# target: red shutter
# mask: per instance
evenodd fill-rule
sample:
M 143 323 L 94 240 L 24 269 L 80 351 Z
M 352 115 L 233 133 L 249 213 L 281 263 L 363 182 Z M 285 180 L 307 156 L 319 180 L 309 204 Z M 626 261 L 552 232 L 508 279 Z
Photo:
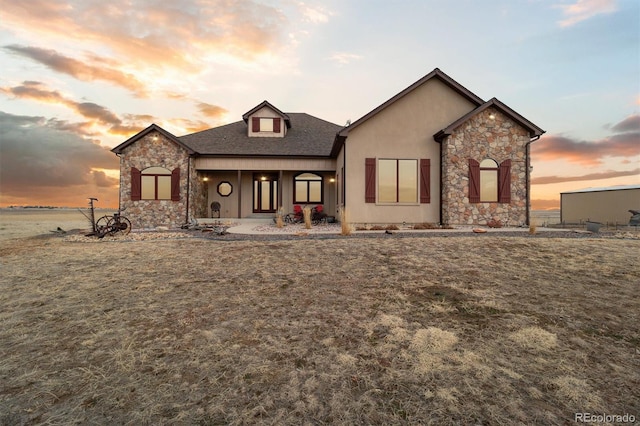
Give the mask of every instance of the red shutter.
M 498 203 L 511 203 L 511 160 L 507 159 L 502 162 L 499 167 L 498 184 Z
M 430 159 L 420 159 L 420 203 L 430 203 Z
M 274 133 L 280 133 L 281 129 L 281 119 L 279 118 L 274 118 L 273 121 L 273 129 Z
M 137 201 L 141 199 L 141 171 L 134 167 L 131 167 L 131 201 Z
M 473 159 L 469 159 L 469 203 L 480 203 L 480 166 L 479 162 Z
M 180 168 L 177 168 L 172 171 L 171 176 L 171 200 L 174 201 L 179 201 L 180 199 Z
M 260 132 L 260 118 L 258 117 L 252 117 L 252 131 L 255 132 Z
M 375 195 L 376 193 L 375 188 L 376 166 L 376 158 L 365 158 L 365 203 L 375 203 Z

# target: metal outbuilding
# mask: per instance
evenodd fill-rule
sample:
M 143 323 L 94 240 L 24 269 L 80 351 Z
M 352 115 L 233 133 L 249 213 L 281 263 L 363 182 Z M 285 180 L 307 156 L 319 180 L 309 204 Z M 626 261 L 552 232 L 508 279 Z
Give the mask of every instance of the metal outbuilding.
M 561 193 L 561 222 L 566 223 L 582 223 L 588 221 L 607 223 L 628 224 L 631 217 L 629 210 L 640 210 L 640 184 L 616 186 L 601 188 L 591 188 Z

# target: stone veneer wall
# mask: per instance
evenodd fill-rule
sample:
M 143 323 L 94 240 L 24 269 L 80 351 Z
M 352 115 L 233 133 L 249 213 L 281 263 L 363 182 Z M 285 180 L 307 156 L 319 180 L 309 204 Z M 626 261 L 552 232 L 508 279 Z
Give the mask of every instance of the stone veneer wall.
M 155 228 L 159 226 L 178 227 L 199 214 L 203 207 L 206 212 L 206 195 L 203 184 L 198 177 L 195 167 L 194 161 L 190 160 L 188 152 L 158 132 L 151 132 L 124 149 L 120 157 L 120 207 L 126 209 L 123 214 L 131 220 L 133 229 Z M 147 200 L 131 201 L 131 168 L 135 167 L 141 171 L 152 166 L 164 167 L 170 171 L 180 167 L 180 201 L 164 200 Z M 189 218 L 187 218 L 187 193 L 192 200 L 189 204 Z M 189 177 L 191 177 L 191 185 L 188 184 Z M 199 207 L 192 208 L 197 202 Z
M 527 190 L 526 175 L 527 171 L 526 156 L 527 144 L 530 140 L 528 131 L 495 108 L 491 107 L 479 113 L 464 123 L 443 141 L 442 158 L 443 167 L 442 178 L 443 191 L 442 196 L 443 224 L 485 224 L 490 220 L 500 220 L 505 227 L 526 224 L 527 218 L 526 204 Z M 499 164 L 507 159 L 511 159 L 511 203 L 469 203 L 469 168 L 468 161 L 471 157 L 479 162 L 489 157 Z M 492 113 L 496 118 L 489 118 Z

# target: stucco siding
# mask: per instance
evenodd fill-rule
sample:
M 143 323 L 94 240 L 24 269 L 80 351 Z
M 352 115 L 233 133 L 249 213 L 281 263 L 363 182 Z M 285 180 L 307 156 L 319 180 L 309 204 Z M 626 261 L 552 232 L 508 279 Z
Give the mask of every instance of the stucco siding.
M 364 122 L 349 131 L 345 146 L 347 163 L 346 180 L 347 208 L 353 223 L 406 223 L 439 222 L 440 212 L 439 191 L 440 145 L 432 139 L 434 134 L 473 109 L 475 105 L 436 78 L 426 82 Z M 411 204 L 384 205 L 379 203 L 365 203 L 365 159 L 373 157 L 380 159 L 431 159 L 430 180 L 431 203 L 426 204 L 415 203 Z

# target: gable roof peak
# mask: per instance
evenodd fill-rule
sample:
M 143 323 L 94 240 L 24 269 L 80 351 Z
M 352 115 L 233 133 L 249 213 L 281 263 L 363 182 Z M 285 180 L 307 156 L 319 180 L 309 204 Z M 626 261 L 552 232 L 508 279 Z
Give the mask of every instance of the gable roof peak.
M 484 103 L 455 121 L 445 128 L 436 133 L 433 137 L 437 142 L 441 142 L 445 137 L 451 135 L 454 130 L 474 116 L 491 107 L 495 108 L 516 122 L 523 127 L 528 130 L 531 138 L 536 138 L 545 133 L 545 131 L 496 98 L 494 97 Z
M 340 136 L 346 136 L 350 130 L 360 125 L 378 113 L 432 79 L 437 78 L 460 95 L 468 100 L 475 105 L 480 107 L 485 101 L 460 84 L 438 68 L 436 67 L 430 72 L 411 85 L 394 96 L 370 112 L 344 128 L 340 132 Z
M 120 154 L 123 149 L 131 145 L 145 136 L 154 131 L 159 133 L 172 142 L 186 150 L 190 155 L 196 153 L 195 151 L 180 141 L 176 136 L 154 123 L 151 124 L 151 125 L 134 135 L 119 145 L 110 150 L 116 154 Z
M 283 118 L 287 127 L 287 128 L 291 128 L 291 124 L 289 115 L 283 112 L 274 106 L 266 100 L 264 101 L 245 113 L 242 117 L 245 123 L 247 123 L 250 116 L 257 111 L 264 107 L 266 107 L 272 110 Z

